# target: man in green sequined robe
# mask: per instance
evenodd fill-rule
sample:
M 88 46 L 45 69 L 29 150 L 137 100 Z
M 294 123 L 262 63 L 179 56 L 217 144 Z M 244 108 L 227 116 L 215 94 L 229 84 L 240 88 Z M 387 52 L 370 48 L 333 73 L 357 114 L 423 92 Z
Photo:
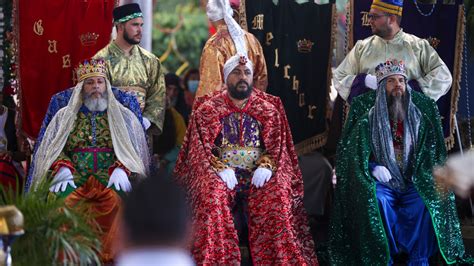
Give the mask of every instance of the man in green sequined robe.
M 446 153 L 438 109 L 434 101 L 420 93 L 415 92 L 408 86 L 403 62 L 393 60 L 381 64 L 376 72 L 378 84 L 378 91 L 372 91 L 355 98 L 338 147 L 336 171 L 337 181 L 334 210 L 331 221 L 330 232 L 330 257 L 332 265 L 391 265 L 393 255 L 404 252 L 409 254 L 409 265 L 428 265 L 428 257 L 439 250 L 446 263 L 464 262 L 465 254 L 453 194 L 438 189 L 432 175 L 433 166 L 444 163 Z M 399 96 L 401 107 L 394 108 L 395 96 Z
M 52 181 L 50 191 L 60 197 L 64 197 L 66 205 L 72 208 L 77 206 L 91 215 L 100 228 L 98 233 L 102 243 L 102 248 L 100 252 L 101 259 L 105 264 L 114 260 L 117 235 L 119 214 L 121 206 L 121 196 L 131 190 L 130 175 L 135 172 L 139 176 L 146 176 L 149 162 L 147 144 L 138 104 L 132 96 L 112 88 L 106 77 L 106 66 L 104 60 L 93 60 L 80 65 L 77 72 L 79 82 L 76 87 L 56 94 L 52 99 L 38 139 L 38 143 L 33 156 L 33 163 L 27 183 L 27 188 L 34 187 L 45 177 L 51 177 Z
M 139 5 L 135 3 L 120 6 L 114 9 L 113 13 L 114 21 L 117 31 L 117 38 L 97 53 L 93 58 L 103 58 L 107 64 L 107 77 L 112 85 L 135 96 L 140 104 L 143 115 L 145 127 L 154 133 L 162 133 L 165 109 L 165 89 L 164 76 L 160 61 L 155 55 L 144 49 L 139 46 L 142 37 L 143 17 Z

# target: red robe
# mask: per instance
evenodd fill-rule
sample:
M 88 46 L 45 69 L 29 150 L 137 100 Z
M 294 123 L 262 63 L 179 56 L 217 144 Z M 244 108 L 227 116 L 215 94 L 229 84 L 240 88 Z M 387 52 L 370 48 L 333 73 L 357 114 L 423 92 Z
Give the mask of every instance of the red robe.
M 254 265 L 314 265 L 318 264 L 314 249 L 314 243 L 310 234 L 305 211 L 303 207 L 303 183 L 286 116 L 280 99 L 255 89 L 247 103 L 246 113 L 262 123 L 262 139 L 267 153 L 275 160 L 277 168 L 272 177 L 262 188 L 251 187 L 248 200 L 249 218 L 249 236 L 250 250 Z M 193 211 L 194 238 L 192 245 L 192 252 L 197 264 L 213 265 L 217 264 L 240 265 L 241 258 L 236 230 L 234 226 L 231 204 L 235 195 L 235 190 L 229 190 L 211 166 L 210 161 L 212 154 L 211 150 L 218 135 L 222 129 L 220 119 L 238 110 L 231 102 L 226 100 L 227 91 L 215 92 L 206 102 L 202 97 L 196 104 L 175 169 L 175 174 L 188 191 Z

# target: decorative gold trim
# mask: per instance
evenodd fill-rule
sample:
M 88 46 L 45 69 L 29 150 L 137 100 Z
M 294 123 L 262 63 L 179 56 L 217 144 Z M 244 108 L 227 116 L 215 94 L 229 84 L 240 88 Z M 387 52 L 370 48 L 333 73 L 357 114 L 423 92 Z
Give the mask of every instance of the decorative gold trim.
M 374 4 L 370 7 L 373 8 L 374 8 L 390 14 L 401 16 L 402 14 L 402 12 L 400 11 L 394 11 L 393 9 L 387 8 L 377 5 Z
M 312 137 L 296 144 L 295 147 L 296 153 L 299 155 L 305 155 L 303 154 L 309 153 L 325 145 L 327 141 L 327 137 L 328 135 L 329 129 L 323 132 L 323 133 Z
M 327 65 L 327 73 L 326 96 L 326 119 L 331 117 L 332 111 L 329 98 L 331 81 L 332 77 L 332 70 L 331 68 L 332 56 L 334 52 L 335 41 L 335 37 L 337 29 L 337 23 L 336 8 L 335 4 L 332 4 L 331 21 L 331 31 L 329 55 Z M 311 152 L 319 148 L 320 148 L 326 144 L 329 130 L 329 126 L 326 122 L 325 128 L 327 129 L 324 132 L 304 140 L 295 145 L 295 150 L 298 155 L 303 155 Z
M 462 69 L 462 66 L 464 43 L 465 19 L 464 6 L 459 4 L 458 11 L 458 17 L 456 35 L 455 53 L 454 57 L 453 76 L 453 81 L 451 89 L 451 104 L 450 121 L 450 125 L 449 136 L 445 138 L 445 142 L 447 150 L 449 150 L 453 148 L 455 142 L 454 139 L 454 133 L 455 129 L 454 122 L 454 116 L 456 115 L 458 108 L 460 85 Z
M 403 8 L 398 6 L 382 2 L 383 1 L 378 0 L 374 0 L 371 6 L 371 8 L 379 9 L 379 10 L 392 14 L 400 16 L 402 16 L 402 14 Z
M 240 1 L 239 12 L 239 23 L 243 30 L 248 31 L 247 19 L 246 12 L 246 0 L 242 0 Z
M 353 47 L 354 43 L 353 29 L 354 21 L 354 7 L 353 9 L 354 4 L 354 0 L 350 0 L 350 4 L 348 8 L 347 13 L 348 18 L 346 21 L 347 24 L 346 27 L 347 40 L 347 44 L 345 48 L 345 55 L 347 55 Z
M 333 76 L 332 69 L 332 60 L 334 56 L 335 50 L 334 48 L 336 44 L 337 24 L 337 11 L 336 6 L 334 3 L 332 6 L 332 11 L 331 38 L 330 49 L 329 51 L 330 55 L 328 59 L 327 77 L 327 81 L 326 88 L 327 86 L 326 97 L 326 119 L 330 120 L 332 118 L 333 108 L 331 105 L 330 95 L 331 89 L 331 85 Z M 329 127 L 329 125 L 326 126 Z

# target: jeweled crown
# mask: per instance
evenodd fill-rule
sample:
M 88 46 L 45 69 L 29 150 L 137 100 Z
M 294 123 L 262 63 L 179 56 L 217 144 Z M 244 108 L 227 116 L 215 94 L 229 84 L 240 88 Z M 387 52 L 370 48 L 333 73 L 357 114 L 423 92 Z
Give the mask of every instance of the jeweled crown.
M 81 62 L 76 69 L 77 78 L 78 82 L 80 82 L 87 78 L 97 76 L 106 78 L 107 76 L 106 77 L 107 70 L 105 61 L 102 59 L 93 59 L 89 60 L 85 60 L 82 64 Z
M 84 34 L 81 34 L 79 37 L 80 41 L 83 46 L 91 46 L 96 44 L 99 37 L 99 34 L 95 33 L 88 32 Z
M 391 59 L 393 60 L 388 60 L 376 66 L 375 71 L 377 82 L 378 83 L 384 79 L 385 78 L 392 75 L 397 75 L 395 74 L 401 75 L 407 78 L 406 72 L 405 70 L 405 66 L 402 60 L 401 60 Z
M 306 39 L 302 39 L 302 40 L 297 41 L 297 48 L 298 52 L 303 53 L 310 53 L 312 50 L 312 46 L 313 48 L 314 43 L 309 40 Z

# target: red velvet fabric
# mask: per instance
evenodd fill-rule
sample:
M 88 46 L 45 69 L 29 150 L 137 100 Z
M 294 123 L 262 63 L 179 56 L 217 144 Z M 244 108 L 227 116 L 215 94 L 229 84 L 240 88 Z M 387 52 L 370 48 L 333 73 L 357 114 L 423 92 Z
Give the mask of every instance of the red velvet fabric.
M 19 74 L 21 97 L 21 106 L 22 128 L 26 135 L 36 138 L 52 95 L 73 85 L 73 71 L 79 62 L 92 56 L 109 42 L 112 29 L 112 12 L 117 0 L 34 0 L 16 0 L 19 22 L 18 42 L 19 46 Z

